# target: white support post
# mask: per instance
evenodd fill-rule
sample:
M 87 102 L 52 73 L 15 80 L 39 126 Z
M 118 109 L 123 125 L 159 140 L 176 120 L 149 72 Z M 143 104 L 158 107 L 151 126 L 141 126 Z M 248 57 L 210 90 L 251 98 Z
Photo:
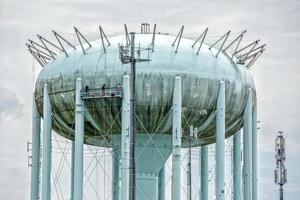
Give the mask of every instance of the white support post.
M 244 112 L 244 119 L 243 140 L 243 188 L 244 200 L 251 200 L 251 150 L 252 120 L 252 90 L 250 87 L 248 90 L 248 96 Z
M 119 200 L 119 153 L 117 148 L 114 148 L 112 152 L 112 200 Z
M 220 81 L 220 87 L 217 102 L 216 124 L 216 190 L 215 192 L 216 200 L 224 200 L 225 192 L 225 181 L 224 183 L 225 177 L 224 153 L 225 147 L 224 148 L 225 139 L 225 83 L 222 81 Z
M 75 141 L 72 141 L 71 157 L 71 200 L 74 200 L 74 170 L 75 154 Z
M 257 200 L 257 101 L 255 101 L 254 110 L 253 108 L 252 129 L 252 200 Z
M 239 200 L 242 198 L 241 193 L 241 132 L 239 131 L 234 135 L 233 142 L 233 200 Z
M 172 136 L 172 184 L 171 199 L 174 200 L 180 200 L 181 198 L 181 135 L 182 137 L 181 130 L 181 108 L 182 104 L 181 89 L 181 77 L 176 76 L 175 79 L 174 89 L 173 96 L 173 115 Z
M 44 84 L 44 88 L 43 107 L 43 152 L 42 173 L 42 190 L 41 199 L 44 200 L 50 200 L 51 192 L 51 140 L 52 136 L 51 132 L 52 128 L 52 107 L 49 96 L 47 84 Z
M 121 187 L 120 185 L 121 191 L 121 200 L 128 200 L 129 198 L 129 157 L 130 145 L 129 147 L 130 139 L 129 135 L 130 115 L 130 86 L 129 77 L 130 76 L 127 75 L 123 76 L 123 89 L 122 110 L 122 127 L 121 148 Z
M 200 181 L 201 179 L 200 186 L 200 200 L 208 200 L 208 147 L 206 144 L 205 146 L 201 146 L 200 151 L 200 167 L 201 165 L 200 172 Z
M 75 102 L 76 106 L 75 111 L 75 149 L 74 170 L 74 200 L 82 200 L 83 198 L 83 157 L 84 135 L 84 104 L 82 99 L 81 98 L 82 81 L 81 78 L 77 78 L 76 81 Z
M 33 95 L 32 114 L 32 157 L 31 176 L 31 200 L 38 200 L 39 198 L 39 182 L 40 164 L 40 125 L 41 127 L 40 119 L 40 115 L 37 109 L 36 103 L 35 100 L 35 95 Z

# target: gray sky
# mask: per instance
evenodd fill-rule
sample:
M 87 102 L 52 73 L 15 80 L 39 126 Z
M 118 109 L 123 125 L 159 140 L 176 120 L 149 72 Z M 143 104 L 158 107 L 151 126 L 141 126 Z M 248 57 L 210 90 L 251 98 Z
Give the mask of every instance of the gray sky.
M 279 0 L 225 1 L 211 0 L 206 2 L 197 0 L 189 1 L 178 0 L 166 1 L 151 0 L 147 1 L 141 0 L 124 1 L 110 0 L 63 1 L 59 0 L 47 1 L 34 1 L 0 0 L 0 131 L 0 199 L 23 199 L 28 196 L 30 175 L 27 165 L 26 141 L 31 139 L 31 100 L 33 84 L 33 69 L 36 73 L 40 67 L 33 68 L 32 60 L 24 45 L 28 38 L 34 38 L 37 33 L 50 37 L 51 30 L 57 30 L 65 34 L 73 32 L 73 25 L 78 26 L 84 32 L 91 36 L 98 31 L 97 27 L 100 23 L 110 36 L 123 31 L 123 24 L 127 23 L 130 30 L 137 30 L 141 22 L 157 23 L 160 31 L 175 33 L 181 25 L 185 25 L 185 36 L 196 38 L 207 25 L 213 35 L 223 35 L 228 29 L 237 32 L 248 29 L 247 38 L 251 40 L 259 38 L 267 44 L 267 50 L 255 65 L 252 70 L 258 92 L 260 129 L 259 134 L 259 195 L 262 200 L 276 199 L 277 189 L 273 183 L 274 155 L 274 138 L 278 130 L 286 131 L 287 141 L 287 155 L 288 183 L 285 191 L 287 199 L 292 200 L 298 199 L 300 194 L 300 144 L 300 107 L 299 103 L 300 95 L 300 67 L 299 63 L 300 35 L 300 0 Z

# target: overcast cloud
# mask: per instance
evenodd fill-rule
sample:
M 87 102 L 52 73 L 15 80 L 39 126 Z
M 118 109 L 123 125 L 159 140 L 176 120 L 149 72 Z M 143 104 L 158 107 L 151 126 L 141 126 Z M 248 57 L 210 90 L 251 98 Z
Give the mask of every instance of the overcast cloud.
M 288 183 L 286 189 L 286 199 L 293 200 L 299 199 L 300 191 L 300 144 L 300 104 L 300 67 L 299 63 L 300 37 L 300 0 L 263 0 L 241 1 L 233 0 L 229 1 L 213 0 L 202 1 L 198 0 L 187 1 L 179 0 L 166 1 L 152 0 L 133 0 L 129 1 L 107 0 L 64 1 L 60 0 L 44 1 L 34 1 L 0 0 L 0 139 L 0 198 L 16 200 L 28 198 L 30 174 L 27 165 L 26 141 L 31 139 L 31 101 L 34 78 L 40 69 L 38 65 L 33 66 L 33 61 L 26 49 L 24 44 L 28 38 L 35 38 L 37 33 L 51 38 L 51 30 L 57 30 L 66 35 L 73 32 L 73 25 L 77 26 L 92 39 L 98 32 L 97 26 L 101 24 L 108 35 L 114 35 L 123 31 L 123 24 L 127 23 L 130 30 L 138 30 L 140 22 L 157 23 L 159 31 L 175 33 L 181 25 L 185 25 L 185 36 L 195 38 L 208 26 L 212 35 L 221 35 L 230 30 L 237 32 L 247 29 L 247 39 L 252 40 L 259 38 L 267 45 L 267 50 L 251 70 L 255 79 L 258 93 L 260 129 L 259 134 L 259 195 L 262 200 L 277 199 L 277 187 L 273 184 L 274 154 L 274 138 L 278 130 L 283 130 L 287 137 L 287 153 Z

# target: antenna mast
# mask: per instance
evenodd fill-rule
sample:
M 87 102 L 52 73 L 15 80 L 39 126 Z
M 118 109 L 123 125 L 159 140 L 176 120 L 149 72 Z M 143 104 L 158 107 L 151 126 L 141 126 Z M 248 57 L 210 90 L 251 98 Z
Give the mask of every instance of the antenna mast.
M 131 63 L 130 72 L 130 123 L 129 132 L 130 148 L 129 152 L 130 156 L 129 160 L 129 200 L 135 200 L 136 189 L 135 178 L 135 135 L 136 131 L 135 114 L 135 104 L 136 98 L 135 91 L 136 69 L 136 62 L 150 62 L 149 56 L 149 52 L 148 54 L 148 58 L 141 58 L 141 51 L 145 51 L 147 52 L 151 51 L 151 48 L 147 48 L 135 47 L 135 32 L 130 32 L 127 36 L 127 29 L 125 25 L 126 39 L 130 34 L 130 40 L 126 42 L 126 46 L 119 45 L 119 53 L 120 59 L 123 64 Z
M 279 190 L 279 194 L 280 200 L 283 200 L 283 185 L 287 183 L 287 169 L 285 168 L 285 164 L 284 164 L 286 156 L 285 153 L 285 139 L 282 134 L 284 132 L 280 131 L 276 139 L 275 140 L 275 154 L 276 164 L 276 168 L 274 172 L 274 183 L 280 186 Z

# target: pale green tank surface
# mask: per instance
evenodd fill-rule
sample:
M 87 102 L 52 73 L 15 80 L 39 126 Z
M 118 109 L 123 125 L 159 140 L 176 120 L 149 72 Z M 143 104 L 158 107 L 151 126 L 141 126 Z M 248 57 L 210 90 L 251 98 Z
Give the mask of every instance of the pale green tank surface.
M 172 46 L 175 36 L 156 34 L 154 52 L 149 52 L 150 61 L 137 63 L 136 92 L 136 114 L 137 134 L 172 134 L 172 100 L 174 79 L 177 74 L 182 77 L 182 117 L 183 136 L 189 134 L 189 125 L 197 126 L 198 134 L 198 139 L 193 139 L 192 146 L 198 146 L 215 142 L 215 121 L 216 103 L 220 79 L 226 83 L 226 137 L 233 135 L 242 127 L 243 112 L 247 97 L 247 93 L 249 86 L 255 92 L 254 82 L 251 74 L 247 68 L 242 65 L 237 65 L 225 53 L 220 53 L 218 57 L 215 56 L 218 50 L 213 48 L 211 50 L 204 43 L 198 55 L 196 55 L 197 48 L 192 48 L 193 40 L 182 38 L 177 54 L 175 51 L 176 45 Z M 130 73 L 130 64 L 121 64 L 119 57 L 119 51 L 118 47 L 120 43 L 126 44 L 125 35 L 121 35 L 108 38 L 111 44 L 106 49 L 106 54 L 103 50 L 101 40 L 91 42 L 91 49 L 86 45 L 86 55 L 79 46 L 68 51 L 69 58 L 64 54 L 58 55 L 56 59 L 51 61 L 41 70 L 36 83 L 36 102 L 38 106 L 39 113 L 43 115 L 43 83 L 48 83 L 49 93 L 53 111 L 52 117 L 53 121 L 52 125 L 54 130 L 68 139 L 74 139 L 75 81 L 77 77 L 81 77 L 83 82 L 83 89 L 87 86 L 91 89 L 101 88 L 104 83 L 108 89 L 122 83 L 122 76 Z M 112 139 L 112 135 L 121 134 L 121 110 L 122 102 L 121 98 L 106 98 L 85 100 L 85 144 L 110 147 Z M 152 34 L 136 34 L 136 46 L 146 47 L 150 46 L 152 39 Z M 183 147 L 187 147 L 187 142 L 183 137 Z M 141 56 L 148 56 L 146 50 Z

